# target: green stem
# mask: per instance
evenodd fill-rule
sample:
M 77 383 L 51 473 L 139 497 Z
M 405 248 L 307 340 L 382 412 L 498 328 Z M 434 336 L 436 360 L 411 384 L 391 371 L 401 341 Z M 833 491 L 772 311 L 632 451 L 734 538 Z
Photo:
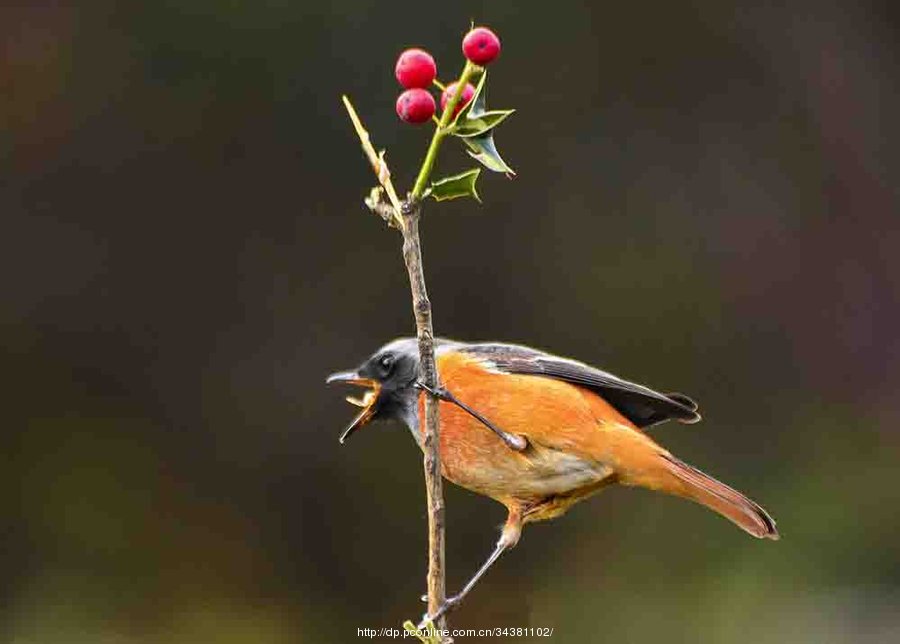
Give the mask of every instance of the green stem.
M 454 112 L 466 85 L 477 69 L 475 65 L 468 60 L 458 81 L 454 94 L 447 103 L 427 151 L 410 196 L 412 203 L 420 200 L 426 188 L 436 160 L 437 154 L 443 139 L 446 135 L 448 126 L 452 119 Z

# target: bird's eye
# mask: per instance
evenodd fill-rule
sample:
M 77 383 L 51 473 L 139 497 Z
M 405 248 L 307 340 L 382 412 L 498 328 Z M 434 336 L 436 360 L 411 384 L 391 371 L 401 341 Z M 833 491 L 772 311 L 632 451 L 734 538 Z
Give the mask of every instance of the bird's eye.
M 379 363 L 383 371 L 388 372 L 394 364 L 394 357 L 390 354 L 386 354 L 380 358 Z

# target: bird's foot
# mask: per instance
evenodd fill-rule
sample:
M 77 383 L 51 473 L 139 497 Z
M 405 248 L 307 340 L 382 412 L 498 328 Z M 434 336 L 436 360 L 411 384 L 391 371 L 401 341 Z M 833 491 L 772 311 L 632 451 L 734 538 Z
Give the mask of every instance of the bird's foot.
M 441 385 L 435 387 L 431 387 L 422 381 L 420 379 L 414 383 L 414 386 L 424 391 L 441 400 L 449 402 L 455 402 L 455 397 L 446 388 Z
M 489 420 L 475 410 L 459 400 L 447 389 L 439 385 L 433 388 L 421 381 L 416 381 L 414 386 L 426 392 L 440 400 L 454 404 L 469 414 L 483 424 L 497 435 L 511 449 L 515 451 L 524 451 L 528 446 L 528 441 L 524 436 L 508 433 L 498 427 Z
M 429 623 L 433 624 L 442 617 L 459 606 L 463 597 L 459 595 L 447 598 L 446 598 L 434 615 L 425 614 L 418 627 L 420 629 L 426 628 Z M 423 599 L 427 600 L 427 596 Z

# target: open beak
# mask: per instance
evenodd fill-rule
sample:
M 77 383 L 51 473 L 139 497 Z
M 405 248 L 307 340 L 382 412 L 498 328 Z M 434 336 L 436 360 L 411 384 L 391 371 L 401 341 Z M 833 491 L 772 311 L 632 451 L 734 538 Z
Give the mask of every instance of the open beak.
M 376 404 L 380 390 L 380 383 L 372 379 L 360 377 L 358 373 L 354 371 L 332 373 L 325 381 L 329 384 L 336 382 L 346 383 L 369 388 L 361 398 L 347 396 L 346 401 L 362 409 L 341 435 L 339 441 L 342 445 L 350 435 L 374 418 Z

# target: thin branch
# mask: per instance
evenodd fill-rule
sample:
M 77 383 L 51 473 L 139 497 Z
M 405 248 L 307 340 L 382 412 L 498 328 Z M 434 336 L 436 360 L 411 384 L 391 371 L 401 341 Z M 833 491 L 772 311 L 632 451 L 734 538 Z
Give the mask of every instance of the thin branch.
M 445 601 L 445 511 L 442 488 L 439 427 L 439 404 L 436 397 L 427 394 L 424 401 L 425 409 L 425 428 L 422 445 L 428 512 L 429 562 L 427 578 L 428 614 L 437 615 Z M 403 255 L 409 277 L 420 357 L 420 381 L 435 391 L 439 385 L 434 353 L 434 339 L 431 304 L 426 289 L 419 233 L 419 222 L 422 204 L 406 202 L 402 211 L 403 223 Z M 441 630 L 446 629 L 446 619 L 441 617 L 435 627 Z
M 435 130 L 413 188 L 402 210 L 403 255 L 410 281 L 420 357 L 419 379 L 434 392 L 440 387 L 435 361 L 431 303 L 428 298 L 423 269 L 419 225 L 422 206 L 421 201 L 431 175 L 440 146 L 468 81 L 478 68 L 467 60 L 455 91 L 447 103 Z M 439 401 L 435 395 L 426 395 L 425 400 L 425 428 L 422 445 L 428 512 L 429 564 L 427 576 L 428 615 L 440 615 L 435 626 L 440 630 L 447 629 L 446 618 L 442 612 L 446 598 L 445 571 L 445 512 L 441 473 L 439 415 Z
M 358 116 L 348 97 L 343 94 L 342 99 L 367 157 L 379 182 L 383 187 L 387 194 L 394 211 L 394 223 L 399 227 L 403 226 L 401 216 L 402 206 L 391 180 L 391 175 L 384 157 L 384 151 L 377 153 L 371 142 L 369 135 Z

